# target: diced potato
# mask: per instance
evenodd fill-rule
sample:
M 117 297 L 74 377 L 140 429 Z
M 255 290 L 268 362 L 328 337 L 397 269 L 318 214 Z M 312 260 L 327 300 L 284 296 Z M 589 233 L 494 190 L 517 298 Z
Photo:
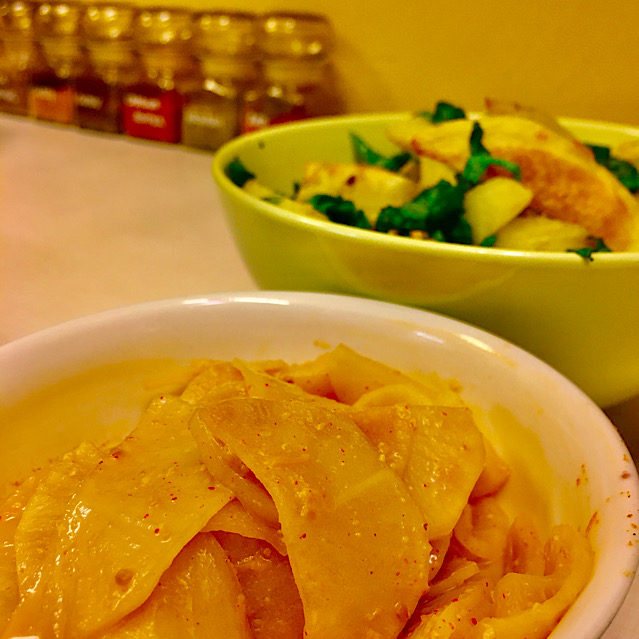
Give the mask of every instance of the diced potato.
M 258 182 L 256 179 L 251 179 L 244 184 L 243 189 L 248 193 L 261 200 L 269 202 L 279 207 L 306 216 L 326 220 L 325 216 L 311 205 L 304 202 L 291 199 Z
M 300 202 L 308 202 L 314 195 L 323 194 L 341 197 L 354 203 L 355 207 L 363 212 L 371 224 L 374 225 L 381 209 L 387 206 L 399 206 L 412 199 L 417 195 L 419 189 L 416 183 L 400 174 L 376 166 L 351 164 L 308 162 L 305 167 L 304 177 L 296 198 Z
M 464 217 L 471 227 L 472 238 L 473 244 L 479 244 L 488 237 L 495 235 L 498 231 L 521 213 L 530 203 L 533 197 L 533 192 L 518 181 L 507 177 L 495 177 L 479 184 L 468 191 L 464 197 Z
M 422 190 L 435 186 L 439 181 L 444 180 L 454 185 L 457 183 L 456 173 L 451 167 L 444 163 L 426 156 L 419 156 L 419 185 Z
M 525 251 L 557 251 L 561 252 L 571 249 L 578 249 L 589 245 L 589 233 L 583 226 L 539 215 L 531 215 L 516 218 L 500 230 L 495 243 L 495 247 Z
M 623 160 L 632 164 L 637 168 L 639 168 L 639 138 L 634 138 L 620 143 L 611 149 L 611 155 L 616 158 Z

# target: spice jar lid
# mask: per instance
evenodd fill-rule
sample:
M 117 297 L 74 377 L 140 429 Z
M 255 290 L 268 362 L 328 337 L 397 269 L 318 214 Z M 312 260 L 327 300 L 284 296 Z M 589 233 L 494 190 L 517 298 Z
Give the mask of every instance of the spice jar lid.
M 310 13 L 300 13 L 277 12 L 267 14 L 261 19 L 260 38 L 260 50 L 268 57 L 317 58 L 326 56 L 331 52 L 334 42 L 334 36 L 331 24 L 325 15 Z
M 0 3 L 0 32 L 21 33 L 25 35 L 30 34 L 33 28 L 33 20 L 36 9 L 36 4 L 22 0 L 13 0 L 15 1 Z
M 80 4 L 65 2 L 42 2 L 38 7 L 34 17 L 34 22 L 38 35 L 45 37 L 50 36 L 54 37 L 63 36 L 75 36 L 79 35 L 82 8 Z
M 258 21 L 256 15 L 248 12 L 234 12 L 215 11 L 197 13 L 194 17 L 194 25 L 193 42 L 196 55 L 217 56 L 233 56 L 254 57 L 257 50 L 257 33 Z
M 136 14 L 136 9 L 130 5 L 115 3 L 93 3 L 87 5 L 83 15 L 82 24 L 83 33 L 87 39 L 92 40 L 112 41 L 119 40 L 133 40 Z
M 190 42 L 192 36 L 193 18 L 191 12 L 179 9 L 157 8 L 145 8 L 137 14 L 135 22 L 135 33 L 137 41 L 142 44 L 155 45 L 171 45 L 182 46 Z

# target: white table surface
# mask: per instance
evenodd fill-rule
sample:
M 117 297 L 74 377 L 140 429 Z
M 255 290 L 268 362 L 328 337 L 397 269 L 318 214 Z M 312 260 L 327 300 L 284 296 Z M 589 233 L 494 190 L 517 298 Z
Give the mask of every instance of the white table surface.
M 0 114 L 0 345 L 58 323 L 115 307 L 152 300 L 225 291 L 256 290 L 256 286 L 238 254 L 222 214 L 211 172 L 212 154 L 191 149 L 102 134 Z M 628 639 L 639 635 L 639 579 L 635 579 L 630 595 L 604 637 L 608 639 Z M 635 459 L 639 460 L 639 396 L 607 412 L 622 434 Z

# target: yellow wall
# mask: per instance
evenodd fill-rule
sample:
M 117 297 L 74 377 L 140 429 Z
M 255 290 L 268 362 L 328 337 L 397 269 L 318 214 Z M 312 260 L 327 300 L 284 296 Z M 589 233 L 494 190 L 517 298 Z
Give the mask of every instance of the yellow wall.
M 218 6 L 214 0 L 169 0 L 171 6 L 252 10 L 258 12 L 280 9 L 315 11 L 327 14 L 332 20 L 338 39 L 335 61 L 350 111 L 398 110 L 430 108 L 438 99 L 446 99 L 470 110 L 481 108 L 485 97 L 512 99 L 559 115 L 616 121 L 639 125 L 639 0 L 417 0 L 251 0 L 222 0 Z M 157 0 L 137 0 L 141 2 L 157 4 Z

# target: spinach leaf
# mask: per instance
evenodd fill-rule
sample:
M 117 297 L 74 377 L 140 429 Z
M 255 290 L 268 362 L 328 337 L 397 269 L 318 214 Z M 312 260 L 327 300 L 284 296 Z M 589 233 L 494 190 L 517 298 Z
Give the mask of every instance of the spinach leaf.
M 491 154 L 483 144 L 483 130 L 481 126 L 478 122 L 474 122 L 469 141 L 470 153 L 472 155 L 484 155 L 488 156 Z
M 472 244 L 472 232 L 470 224 L 468 223 L 466 219 L 460 216 L 456 220 L 453 225 L 444 232 L 447 241 L 452 243 L 469 245 Z
M 246 169 L 246 168 L 238 157 L 235 157 L 228 165 L 226 169 L 226 173 L 230 180 L 238 187 L 242 188 L 248 180 L 255 179 L 255 175 Z
M 595 159 L 600 165 L 606 168 L 627 188 L 634 193 L 639 192 L 639 172 L 634 165 L 626 161 L 613 156 L 609 147 L 594 145 L 586 145 L 593 151 Z
M 324 214 L 333 222 L 365 229 L 372 229 L 371 225 L 363 212 L 355 207 L 354 203 L 339 196 L 333 196 L 325 194 L 319 194 L 312 197 L 310 201 L 314 208 Z
M 385 156 L 380 154 L 369 146 L 361 137 L 351 132 L 350 137 L 356 162 L 358 163 L 376 166 L 395 172 L 399 171 L 411 158 L 410 152 L 404 152 L 391 156 Z
M 456 243 L 470 243 L 470 229 L 467 224 L 462 218 L 464 190 L 463 186 L 451 184 L 445 180 L 441 180 L 434 186 L 424 190 L 413 200 L 399 207 L 386 207 L 381 211 L 376 223 L 376 230 L 381 232 L 396 231 L 401 235 L 409 235 L 412 230 L 419 230 L 424 231 L 433 238 Z
M 591 247 L 585 247 L 578 249 L 568 249 L 567 253 L 568 252 L 573 252 L 577 254 L 583 258 L 588 261 L 594 261 L 592 256 L 594 253 L 605 252 L 611 252 L 611 250 L 605 243 L 602 238 L 596 238 L 592 237 L 591 240 L 593 240 L 594 245 Z
M 444 101 L 440 101 L 436 103 L 434 112 L 423 111 L 418 113 L 418 117 L 423 117 L 430 120 L 431 122 L 435 124 L 451 120 L 460 119 L 464 119 L 466 115 L 464 110 L 456 106 Z
M 495 235 L 490 235 L 485 238 L 480 242 L 480 246 L 485 247 L 493 247 L 495 244 L 497 240 L 497 236 Z
M 478 122 L 474 122 L 469 141 L 470 151 L 471 154 L 465 166 L 463 173 L 463 177 L 470 183 L 474 185 L 478 183 L 484 175 L 489 166 L 500 166 L 504 168 L 512 175 L 514 179 L 521 180 L 521 169 L 516 163 L 506 160 L 493 157 L 483 144 L 483 130 Z

